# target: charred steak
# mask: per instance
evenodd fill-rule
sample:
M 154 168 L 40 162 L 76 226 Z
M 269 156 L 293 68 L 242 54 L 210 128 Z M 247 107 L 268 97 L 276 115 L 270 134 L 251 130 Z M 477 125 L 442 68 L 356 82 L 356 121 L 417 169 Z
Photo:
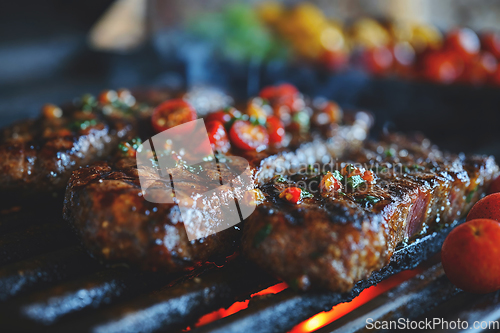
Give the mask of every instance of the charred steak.
M 120 140 L 130 135 L 136 130 L 134 126 L 142 113 L 147 113 L 143 106 L 135 102 L 134 97 L 127 91 L 123 90 L 114 95 L 106 92 L 97 100 L 89 94 L 73 105 L 63 108 L 52 105 L 43 106 L 42 114 L 38 119 L 22 121 L 0 131 L 0 154 L 2 158 L 0 162 L 0 186 L 2 190 L 22 194 L 45 193 L 64 189 L 73 170 L 106 157 L 117 147 Z
M 371 273 L 387 264 L 398 243 L 420 233 L 424 233 L 435 224 L 450 224 L 462 218 L 485 190 L 499 170 L 492 157 L 444 154 L 422 137 L 411 138 L 400 135 L 391 135 L 378 142 L 367 143 L 364 148 L 349 152 L 343 159 L 346 163 L 337 162 L 310 168 L 307 172 L 290 175 L 278 176 L 260 187 L 267 199 L 254 213 L 245 224 L 242 245 L 245 255 L 274 274 L 300 289 L 323 288 L 343 292 L 350 290 L 357 281 L 369 277 Z M 302 197 L 293 197 L 300 191 Z

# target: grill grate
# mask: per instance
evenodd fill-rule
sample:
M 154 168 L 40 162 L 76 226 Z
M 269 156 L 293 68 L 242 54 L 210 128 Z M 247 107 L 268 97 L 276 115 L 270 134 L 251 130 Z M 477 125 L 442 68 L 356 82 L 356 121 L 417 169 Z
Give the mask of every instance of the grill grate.
M 187 275 L 181 274 L 168 275 L 133 271 L 122 267 L 104 267 L 89 257 L 57 214 L 48 211 L 50 206 L 2 213 L 0 217 L 0 254 L 0 330 L 45 330 L 49 328 L 54 332 L 81 331 L 108 332 L 131 332 L 180 331 L 190 326 L 196 332 L 285 332 L 319 312 L 330 310 L 336 304 L 349 301 L 365 289 L 405 269 L 411 269 L 429 260 L 439 249 L 450 228 L 445 228 L 415 241 L 397 251 L 388 266 L 372 275 L 368 280 L 358 283 L 351 293 L 344 294 L 326 292 L 298 293 L 289 288 L 273 295 L 252 298 L 247 308 L 227 317 L 197 328 L 193 326 L 202 315 L 230 306 L 233 302 L 249 299 L 251 295 L 279 282 L 242 258 L 236 258 L 222 267 L 215 265 L 198 269 Z M 363 330 L 365 317 L 369 314 L 377 318 L 421 317 L 429 315 L 429 311 L 438 311 L 443 317 L 457 315 L 476 318 L 480 312 L 489 317 L 500 316 L 494 308 L 496 296 L 479 297 L 462 293 L 449 284 L 439 263 L 425 270 L 422 274 L 379 296 L 359 308 L 320 330 L 322 332 L 337 331 L 341 332 Z M 459 299 L 461 304 L 449 312 L 446 303 Z M 467 304 L 474 304 L 468 311 Z

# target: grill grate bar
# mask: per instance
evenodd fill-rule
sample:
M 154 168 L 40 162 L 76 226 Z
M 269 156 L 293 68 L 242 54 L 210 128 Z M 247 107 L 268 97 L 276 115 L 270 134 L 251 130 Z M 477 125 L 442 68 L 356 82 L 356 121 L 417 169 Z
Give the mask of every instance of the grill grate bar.
M 382 269 L 373 273 L 369 279 L 358 282 L 351 292 L 344 294 L 325 292 L 298 293 L 291 290 L 286 290 L 271 297 L 255 301 L 252 306 L 235 314 L 194 330 L 192 332 L 235 332 L 239 331 L 258 332 L 279 332 L 288 331 L 301 322 L 320 312 L 327 311 L 337 304 L 350 301 L 366 288 L 376 284 L 386 278 L 407 269 L 412 269 L 429 259 L 440 250 L 441 244 L 453 227 L 448 227 L 423 237 L 400 249 L 394 253 L 389 264 Z
M 213 268 L 196 277 L 168 287 L 163 287 L 158 291 L 147 295 L 134 298 L 129 301 L 121 303 L 100 311 L 91 313 L 78 319 L 53 327 L 54 331 L 66 332 L 75 327 L 81 327 L 84 331 L 107 332 L 118 332 L 131 331 L 152 332 L 160 330 L 170 331 L 184 328 L 195 323 L 197 319 L 206 314 L 230 305 L 236 301 L 249 298 L 251 294 L 266 288 L 277 282 L 276 280 L 250 263 L 243 260 L 239 260 L 230 263 L 221 268 Z
M 49 284 L 58 282 L 77 275 L 87 274 L 102 267 L 94 260 L 80 247 L 71 247 L 38 256 L 22 261 L 0 267 L 0 301 L 5 301 L 17 295 L 40 288 Z

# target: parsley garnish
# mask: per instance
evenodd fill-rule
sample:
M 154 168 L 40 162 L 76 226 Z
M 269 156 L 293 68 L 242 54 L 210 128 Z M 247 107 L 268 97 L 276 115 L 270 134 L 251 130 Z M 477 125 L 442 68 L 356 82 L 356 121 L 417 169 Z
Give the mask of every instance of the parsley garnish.
M 312 194 L 308 191 L 302 188 L 301 189 L 301 199 L 309 198 L 313 198 L 315 196 Z
M 347 184 L 350 188 L 355 189 L 361 185 L 365 183 L 365 182 L 362 177 L 358 175 L 353 175 L 355 176 L 348 177 L 346 183 L 347 181 Z

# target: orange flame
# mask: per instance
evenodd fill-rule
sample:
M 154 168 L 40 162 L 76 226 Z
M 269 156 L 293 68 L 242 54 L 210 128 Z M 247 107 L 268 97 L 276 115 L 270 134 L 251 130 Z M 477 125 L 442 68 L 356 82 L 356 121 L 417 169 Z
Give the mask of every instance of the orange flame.
M 397 286 L 403 282 L 413 277 L 423 271 L 423 269 L 418 268 L 416 269 L 402 272 L 390 277 L 376 285 L 363 290 L 358 296 L 348 303 L 342 303 L 335 306 L 329 311 L 320 313 L 310 318 L 295 326 L 289 333 L 298 333 L 311 332 L 329 324 L 345 315 L 364 304 L 383 293 Z
M 202 316 L 195 325 L 195 327 L 202 326 L 214 321 L 228 316 L 247 308 L 250 300 L 244 300 L 246 301 L 236 302 L 226 309 L 223 308 Z M 266 295 L 271 294 L 276 294 L 289 287 L 286 283 L 282 282 L 260 291 L 251 295 L 251 298 L 258 296 Z

